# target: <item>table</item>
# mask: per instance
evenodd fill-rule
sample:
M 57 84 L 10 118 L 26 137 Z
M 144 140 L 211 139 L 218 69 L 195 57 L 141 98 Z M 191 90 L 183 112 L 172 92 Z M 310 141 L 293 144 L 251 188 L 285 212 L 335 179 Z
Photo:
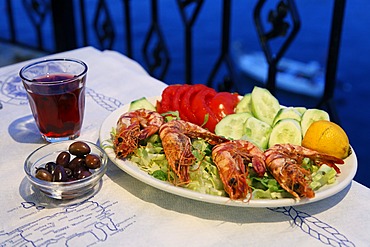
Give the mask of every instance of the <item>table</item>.
M 232 246 L 368 246 L 370 242 L 370 189 L 354 181 L 345 189 L 332 197 L 307 205 L 272 208 L 244 208 L 206 203 L 185 198 L 161 191 L 131 177 L 110 162 L 108 169 L 97 194 L 82 203 L 72 204 L 49 199 L 33 191 L 23 172 L 23 163 L 30 152 L 44 144 L 39 134 L 31 113 L 25 94 L 17 74 L 19 70 L 26 62 L 0 68 L 0 100 L 3 106 L 0 112 L 0 173 L 2 177 L 0 181 L 0 246 L 45 246 L 53 244 L 57 246 L 148 246 Z M 149 76 L 139 64 L 116 52 L 110 51 L 99 51 L 89 46 L 60 54 L 50 55 L 56 57 L 74 57 L 85 61 L 89 67 L 87 82 L 86 109 L 82 132 L 79 139 L 86 140 L 98 143 L 100 125 L 111 112 L 134 99 L 160 95 L 166 84 Z

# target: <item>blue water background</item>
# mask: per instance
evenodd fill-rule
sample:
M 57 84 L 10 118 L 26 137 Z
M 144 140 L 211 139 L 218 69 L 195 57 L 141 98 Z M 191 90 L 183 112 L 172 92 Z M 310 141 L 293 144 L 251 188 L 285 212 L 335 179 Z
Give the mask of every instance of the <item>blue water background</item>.
M 370 53 L 370 19 L 369 15 L 370 1 L 366 0 L 352 0 L 347 2 L 345 14 L 338 68 L 338 87 L 335 93 L 335 102 L 340 119 L 340 123 L 349 136 L 350 142 L 358 157 L 359 165 L 355 180 L 370 188 L 370 165 L 367 144 L 370 134 L 370 85 L 369 81 L 370 75 L 369 57 Z M 287 57 L 306 62 L 314 60 L 325 66 L 332 13 L 333 0 L 300 0 L 296 1 L 302 23 L 301 29 L 293 44 L 286 53 Z M 207 0 L 202 8 L 201 13 L 195 23 L 193 30 L 194 55 L 193 59 L 193 83 L 204 83 L 207 79 L 212 67 L 219 55 L 222 0 Z M 175 1 L 159 1 L 159 19 L 171 57 L 171 63 L 164 81 L 169 84 L 184 82 L 184 29 Z M 252 12 L 257 0 L 244 1 L 236 0 L 232 2 L 231 38 L 232 50 L 235 44 L 239 44 L 245 52 L 261 50 L 253 23 Z M 142 49 L 145 35 L 149 29 L 150 19 L 150 1 L 137 0 L 131 1 L 132 13 L 134 58 L 145 67 L 142 56 Z M 293 104 L 311 107 L 315 106 L 315 101 L 306 97 L 295 97 L 284 94 L 279 100 L 282 104 L 289 105 Z M 18 19 L 25 19 L 17 28 L 26 42 L 35 43 L 37 38 L 27 31 L 29 23 L 26 15 L 20 7 Z M 113 49 L 125 53 L 125 45 L 123 41 L 125 37 L 124 29 L 116 29 L 116 38 L 121 41 L 115 43 Z M 109 1 L 114 21 L 123 22 L 123 16 L 114 9 L 123 8 L 121 1 Z M 238 91 L 242 94 L 248 92 L 252 86 L 241 79 L 236 82 Z M 89 44 L 98 47 L 99 45 L 95 35 L 90 31 L 88 34 Z M 51 50 L 55 47 L 49 37 L 43 41 Z M 92 20 L 95 10 L 89 7 L 87 15 Z M 217 76 L 221 80 L 225 71 L 224 65 Z M 47 30 L 51 30 L 51 22 L 43 26 Z M 274 7 L 277 1 L 270 1 Z M 0 16 L 0 24 L 3 20 L 4 16 Z

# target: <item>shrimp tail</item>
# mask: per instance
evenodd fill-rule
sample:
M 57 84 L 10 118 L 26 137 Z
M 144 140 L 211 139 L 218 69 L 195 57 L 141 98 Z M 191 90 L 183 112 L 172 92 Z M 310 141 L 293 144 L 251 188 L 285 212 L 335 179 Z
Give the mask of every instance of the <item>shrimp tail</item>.
M 171 170 L 175 173 L 177 177 L 173 180 L 176 185 L 186 184 L 190 182 L 189 167 L 195 163 L 196 159 L 192 152 L 192 147 L 191 138 L 201 138 L 205 140 L 211 144 L 220 143 L 226 140 L 225 139 L 216 135 L 213 133 L 195 124 L 181 120 L 173 120 L 162 125 L 159 130 L 159 134 L 162 141 L 163 149 L 170 166 Z
M 310 185 L 312 179 L 310 171 L 303 168 L 302 164 L 304 158 L 310 158 L 316 165 L 321 166 L 322 164 L 326 164 L 334 168 L 340 174 L 340 170 L 335 164 L 343 164 L 344 161 L 335 157 L 296 145 L 288 144 L 277 144 L 265 151 L 266 163 L 267 168 L 280 185 L 283 188 L 297 199 L 304 197 L 311 198 L 315 196 L 314 192 L 309 185 Z
M 130 154 L 135 151 L 138 147 L 139 141 L 145 139 L 158 132 L 160 126 L 163 124 L 164 120 L 160 114 L 156 112 L 143 109 L 139 109 L 134 111 L 133 111 L 122 114 L 117 122 L 116 133 L 113 138 L 113 148 L 118 158 L 126 158 Z
M 254 156 L 253 158 L 252 156 L 252 165 L 254 170 L 260 178 L 261 177 L 265 174 L 266 169 L 265 162 L 265 161 L 262 157 L 258 156 Z
M 242 140 L 235 140 L 222 143 L 215 146 L 212 150 L 212 158 L 218 169 L 220 177 L 224 185 L 224 189 L 231 199 L 245 199 L 250 200 L 252 195 L 252 190 L 249 183 L 247 164 L 251 162 L 255 171 L 260 175 L 265 173 L 265 164 L 263 152 L 257 147 L 248 141 Z M 249 194 L 249 198 L 247 198 Z

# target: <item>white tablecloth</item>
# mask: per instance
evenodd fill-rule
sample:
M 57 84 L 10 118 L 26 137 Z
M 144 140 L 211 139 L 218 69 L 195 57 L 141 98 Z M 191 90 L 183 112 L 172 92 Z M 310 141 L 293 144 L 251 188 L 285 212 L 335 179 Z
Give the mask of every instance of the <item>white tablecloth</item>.
M 201 202 L 170 194 L 152 187 L 128 175 L 110 162 L 109 167 L 97 194 L 85 202 L 70 205 L 66 202 L 49 199 L 33 190 L 23 173 L 23 162 L 30 152 L 44 144 L 35 125 L 25 94 L 17 74 L 23 63 L 0 68 L 0 100 L 3 106 L 0 112 L 0 242 L 0 246 L 99 246 L 103 245 L 114 246 L 277 246 L 370 246 L 370 190 L 354 181 L 344 190 L 332 197 L 308 205 L 273 208 L 240 208 Z M 89 65 L 87 88 L 85 119 L 80 139 L 98 142 L 100 125 L 112 111 L 134 99 L 160 95 L 166 85 L 148 75 L 142 67 L 135 62 L 120 54 L 112 51 L 101 51 L 88 47 L 53 56 L 73 57 L 83 60 Z

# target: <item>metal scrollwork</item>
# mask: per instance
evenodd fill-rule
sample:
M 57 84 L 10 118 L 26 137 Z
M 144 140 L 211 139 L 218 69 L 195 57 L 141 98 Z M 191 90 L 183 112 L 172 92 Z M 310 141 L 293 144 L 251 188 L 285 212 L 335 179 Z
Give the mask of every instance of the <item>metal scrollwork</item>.
M 286 3 L 282 1 L 278 5 L 276 10 L 272 10 L 270 11 L 268 16 L 268 20 L 272 25 L 273 28 L 267 33 L 265 35 L 266 40 L 267 40 L 280 36 L 285 36 L 287 33 L 290 25 L 289 24 L 285 19 L 286 19 L 288 12 L 288 7 Z
M 4 10 L 5 18 L 3 23 L 7 26 L 6 31 L 0 34 L 0 40 L 21 45 L 42 51 L 55 52 L 73 49 L 82 46 L 92 45 L 104 49 L 110 49 L 121 50 L 117 46 L 114 47 L 116 36 L 123 31 L 125 38 L 126 54 L 135 60 L 132 44 L 136 44 L 131 29 L 135 28 L 135 23 L 131 23 L 131 6 L 141 1 L 123 0 L 118 1 L 96 0 L 92 1 L 82 0 L 5 0 Z M 258 37 L 269 67 L 265 87 L 276 94 L 276 79 L 279 62 L 297 35 L 300 29 L 300 20 L 294 0 L 257 0 L 253 12 L 253 16 Z M 151 18 L 142 49 L 143 60 L 149 73 L 162 81 L 167 73 L 171 60 L 166 40 L 170 37 L 161 32 L 163 27 L 159 22 L 159 14 L 158 5 L 163 1 L 153 0 L 146 0 L 151 3 L 150 8 Z M 339 122 L 334 106 L 333 97 L 335 88 L 340 44 L 346 0 L 333 0 L 332 19 L 325 70 L 325 89 L 317 108 L 326 108 L 334 122 Z M 214 19 L 222 21 L 219 43 L 218 55 L 212 66 L 206 82 L 207 86 L 216 87 L 220 90 L 232 90 L 234 75 L 234 71 L 230 56 L 230 23 L 232 0 L 226 0 L 218 1 L 208 0 L 213 3 L 223 3 L 221 17 Z M 184 40 L 184 47 L 179 47 L 184 53 L 183 71 L 184 77 L 183 82 L 189 84 L 193 83 L 193 51 L 193 28 L 205 5 L 206 0 L 178 0 L 173 1 L 178 8 L 182 24 Z M 17 18 L 19 5 L 24 9 L 30 22 L 32 35 L 36 35 L 36 43 L 25 40 L 29 35 L 20 35 L 17 29 L 21 24 L 22 18 Z M 223 80 L 219 85 L 215 85 L 218 79 L 216 75 L 225 72 L 220 68 L 225 65 L 227 70 Z M 53 32 L 43 32 L 52 21 Z M 93 32 L 97 39 L 90 40 L 86 32 Z M 123 16 L 123 22 L 117 21 L 116 16 Z M 54 42 L 49 49 L 50 39 Z M 239 1 L 238 7 L 246 1 Z
M 259 0 L 254 10 L 254 19 L 260 43 L 269 65 L 268 76 L 266 87 L 268 89 L 274 94 L 276 90 L 276 85 L 277 66 L 280 59 L 281 59 L 285 52 L 296 36 L 300 28 L 300 20 L 294 0 L 282 0 L 277 4 L 276 9 L 269 11 L 267 22 L 268 21 L 271 27 L 269 31 L 265 31 L 264 24 L 261 15 L 262 9 L 266 1 L 267 0 Z M 274 53 L 272 50 L 269 41 L 278 37 L 280 37 L 284 39 L 281 46 Z M 290 17 L 293 26 L 290 25 L 287 19 Z
M 23 4 L 24 6 L 27 10 L 26 12 L 30 19 L 32 24 L 35 28 L 37 36 L 38 48 L 38 49 L 42 50 L 43 48 L 43 42 L 41 28 L 45 21 L 45 18 L 50 11 L 50 5 L 49 1 L 41 0 L 23 0 Z
M 193 57 L 192 50 L 192 28 L 196 19 L 198 16 L 202 6 L 205 0 L 177 0 L 177 2 L 185 29 L 185 81 L 188 85 L 192 83 L 192 61 Z
M 107 4 L 104 0 L 99 0 L 94 17 L 94 26 L 97 37 L 101 46 L 107 49 L 112 49 L 114 38 L 115 40 L 115 33 L 113 25 Z
M 223 82 L 218 85 L 218 91 L 231 91 L 233 86 L 232 75 L 232 64 L 230 55 L 229 51 L 230 43 L 230 28 L 231 6 L 231 0 L 224 0 L 223 3 L 222 23 L 221 40 L 221 45 L 220 54 L 211 72 L 207 81 L 207 86 L 214 87 L 213 83 L 215 79 L 216 73 L 220 70 L 222 63 L 225 63 L 229 73 L 229 75 L 225 76 Z
M 160 28 L 158 18 L 158 4 L 157 0 L 151 0 L 151 24 L 146 36 L 145 39 L 142 52 L 143 52 L 145 62 L 148 67 L 149 72 L 157 78 L 163 80 L 168 68 L 170 61 L 169 51 L 168 51 L 162 31 Z

